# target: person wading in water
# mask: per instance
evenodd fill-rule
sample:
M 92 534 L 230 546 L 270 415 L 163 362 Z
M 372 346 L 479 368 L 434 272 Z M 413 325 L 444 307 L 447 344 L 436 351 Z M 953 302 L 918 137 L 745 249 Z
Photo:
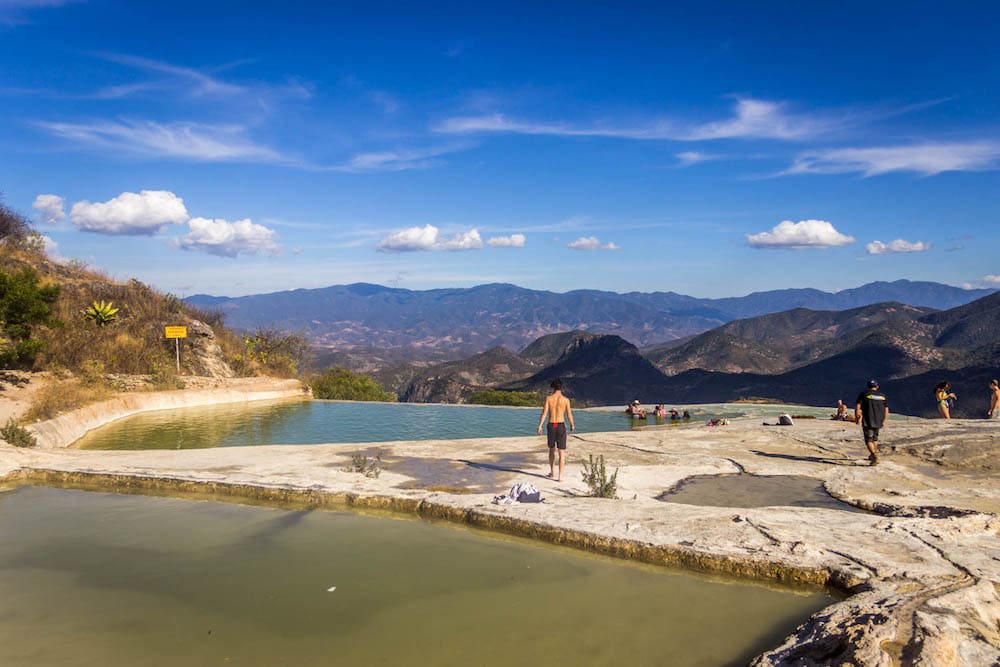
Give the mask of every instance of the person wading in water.
M 547 430 L 547 442 L 549 450 L 549 457 L 550 469 L 549 478 L 555 478 L 555 453 L 558 448 L 559 466 L 558 481 L 562 482 L 565 463 L 565 453 L 567 441 L 567 433 L 565 420 L 569 421 L 570 430 L 575 430 L 575 426 L 569 399 L 562 394 L 562 383 L 560 379 L 554 379 L 550 385 L 552 392 L 545 401 L 538 428 L 538 434 L 541 435 L 547 415 L 549 419 Z

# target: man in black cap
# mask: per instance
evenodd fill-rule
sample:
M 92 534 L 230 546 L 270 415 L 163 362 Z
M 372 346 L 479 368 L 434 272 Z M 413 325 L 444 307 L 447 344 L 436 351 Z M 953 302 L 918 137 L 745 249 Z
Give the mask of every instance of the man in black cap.
M 867 390 L 861 393 L 856 399 L 855 422 L 862 424 L 865 443 L 870 454 L 869 461 L 873 466 L 878 464 L 878 445 L 879 431 L 883 426 L 888 415 L 889 411 L 888 401 L 884 393 L 880 392 L 878 382 L 873 379 L 867 382 Z

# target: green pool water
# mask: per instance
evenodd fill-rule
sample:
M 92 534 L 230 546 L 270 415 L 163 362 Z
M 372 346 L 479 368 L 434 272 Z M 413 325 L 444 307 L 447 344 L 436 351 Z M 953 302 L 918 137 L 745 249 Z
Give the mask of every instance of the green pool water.
M 348 513 L 280 510 L 221 503 L 25 487 L 0 495 L 0 665 L 254 665 L 744 665 L 754 654 L 775 645 L 812 613 L 833 601 L 829 595 L 721 580 L 623 562 L 514 539 L 497 538 L 456 526 Z
M 528 436 L 536 434 L 540 409 L 452 405 L 310 401 L 258 402 L 151 412 L 120 420 L 92 432 L 78 442 L 79 447 L 90 449 L 179 449 L 277 444 L 301 445 L 306 444 L 381 442 L 385 441 Z M 621 412 L 590 409 L 573 411 L 579 433 L 639 429 L 703 427 L 706 419 L 773 416 L 788 409 L 780 406 L 708 405 L 690 407 L 691 421 L 672 422 L 668 420 L 632 420 Z M 797 415 L 805 409 L 827 416 L 828 410 L 817 408 L 795 408 Z

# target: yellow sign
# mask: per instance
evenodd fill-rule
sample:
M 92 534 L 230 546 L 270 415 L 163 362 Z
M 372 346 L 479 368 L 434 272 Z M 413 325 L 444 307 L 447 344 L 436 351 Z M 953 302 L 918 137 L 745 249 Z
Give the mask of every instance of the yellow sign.
M 187 331 L 186 326 L 165 326 L 165 338 L 169 339 L 186 338 L 187 336 Z

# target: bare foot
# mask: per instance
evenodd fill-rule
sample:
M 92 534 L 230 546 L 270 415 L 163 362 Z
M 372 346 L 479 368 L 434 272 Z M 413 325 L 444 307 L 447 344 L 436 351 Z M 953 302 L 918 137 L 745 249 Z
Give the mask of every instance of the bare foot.
M 558 482 L 562 482 L 562 481 L 561 477 L 556 480 Z
M 552 473 L 550 472 L 549 474 L 545 475 L 545 477 L 551 479 L 555 477 L 554 473 Z

